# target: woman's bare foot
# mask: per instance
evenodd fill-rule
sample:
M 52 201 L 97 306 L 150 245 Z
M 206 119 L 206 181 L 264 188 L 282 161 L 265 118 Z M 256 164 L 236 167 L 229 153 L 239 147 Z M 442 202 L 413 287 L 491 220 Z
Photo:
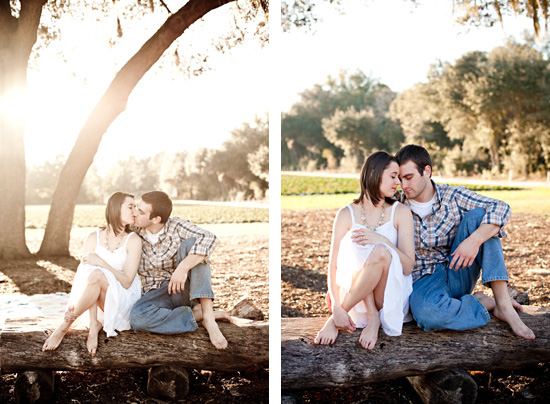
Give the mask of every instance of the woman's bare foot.
M 96 322 L 93 326 L 90 326 L 89 333 L 87 341 L 87 348 L 90 353 L 92 357 L 96 355 L 98 344 L 98 335 L 102 328 L 102 326 L 101 322 L 97 321 Z
M 233 323 L 233 319 L 229 314 L 229 313 L 222 311 L 213 311 L 215 320 L 220 320 L 225 321 L 231 323 Z M 200 304 L 196 304 L 192 309 L 195 320 L 198 322 L 203 320 L 202 308 Z
M 209 335 L 211 343 L 218 349 L 225 349 L 228 345 L 227 341 L 221 332 L 215 320 L 207 319 L 202 319 L 202 325 L 207 331 Z
M 60 344 L 63 338 L 69 329 L 71 324 L 64 320 L 57 328 L 54 332 L 45 342 L 42 348 L 42 351 L 55 350 Z
M 535 339 L 533 331 L 524 324 L 517 313 L 514 306 L 510 307 L 506 307 L 502 308 L 498 306 L 496 306 L 493 313 L 495 317 L 509 324 L 515 334 L 523 338 L 530 340 Z
M 336 340 L 338 336 L 338 330 L 334 324 L 333 317 L 332 319 L 332 315 L 327 321 L 321 330 L 319 331 L 314 339 L 314 343 L 317 344 L 326 345 L 333 344 Z
M 374 349 L 376 344 L 379 330 L 380 326 L 380 321 L 378 316 L 374 316 L 371 318 L 369 317 L 367 325 L 363 330 L 360 335 L 359 342 L 363 348 L 370 350 Z

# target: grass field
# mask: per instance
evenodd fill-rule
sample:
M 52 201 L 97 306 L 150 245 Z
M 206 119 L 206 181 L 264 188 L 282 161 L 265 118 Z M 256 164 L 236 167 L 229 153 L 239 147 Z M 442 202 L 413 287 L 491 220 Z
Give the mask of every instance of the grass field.
M 502 191 L 479 191 L 480 194 L 494 198 L 503 200 L 511 206 L 513 213 L 526 213 L 550 216 L 550 188 L 529 188 L 529 189 Z M 359 197 L 358 193 L 353 194 L 323 195 L 281 196 L 281 208 L 290 210 L 311 209 L 335 209 L 340 208 L 352 202 L 353 199 Z
M 359 181 L 355 178 L 328 177 L 293 175 L 281 175 L 281 195 L 308 195 L 341 194 L 354 194 L 360 192 L 360 188 Z M 477 192 L 482 191 L 518 190 L 521 188 L 497 185 L 464 184 L 467 188 Z
M 193 205 L 174 204 L 174 209 L 172 215 L 187 219 L 196 224 L 225 223 L 243 223 L 268 222 L 269 214 L 268 209 L 229 206 Z M 104 214 L 105 210 L 105 205 L 76 205 L 73 222 L 73 226 L 82 227 L 97 227 L 105 224 Z M 26 228 L 31 229 L 39 229 L 45 227 L 49 210 L 49 205 L 30 205 L 26 207 Z

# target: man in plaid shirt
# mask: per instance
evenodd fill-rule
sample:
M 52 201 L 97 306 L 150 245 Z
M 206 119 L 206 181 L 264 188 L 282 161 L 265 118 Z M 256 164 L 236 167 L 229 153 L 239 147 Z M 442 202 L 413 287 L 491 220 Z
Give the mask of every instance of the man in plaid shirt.
M 154 191 L 142 195 L 142 199 L 138 205 L 138 214 L 135 220 L 135 226 L 139 228 L 138 233 L 142 238 L 142 256 L 138 270 L 142 284 L 142 297 L 134 306 L 130 315 L 131 326 L 136 331 L 145 331 L 166 334 L 172 334 L 193 331 L 197 328 L 197 321 L 201 321 L 208 332 L 212 343 L 217 349 L 226 349 L 227 341 L 219 329 L 216 320 L 232 321 L 227 313 L 213 310 L 213 302 L 214 296 L 211 284 L 211 273 L 208 257 L 217 245 L 217 237 L 208 231 L 197 226 L 189 221 L 176 217 L 170 218 L 172 210 L 172 202 L 166 192 Z
M 409 145 L 402 148 L 396 155 L 400 165 L 400 177 L 404 194 L 401 199 L 412 209 L 415 228 L 416 261 L 413 273 L 413 291 L 410 297 L 411 311 L 419 326 L 426 330 L 441 329 L 467 330 L 487 324 L 490 319 L 489 311 L 493 311 L 495 316 L 509 324 L 516 335 L 528 339 L 535 339 L 534 333 L 521 320 L 516 311 L 523 308 L 509 296 L 507 288 L 508 277 L 500 237 L 507 237 L 503 229 L 511 216 L 511 209 L 505 202 L 480 195 L 461 186 L 438 185 L 431 179 L 432 165 L 429 153 L 421 146 Z M 484 284 L 492 287 L 494 299 L 480 292 L 471 294 L 480 275 Z

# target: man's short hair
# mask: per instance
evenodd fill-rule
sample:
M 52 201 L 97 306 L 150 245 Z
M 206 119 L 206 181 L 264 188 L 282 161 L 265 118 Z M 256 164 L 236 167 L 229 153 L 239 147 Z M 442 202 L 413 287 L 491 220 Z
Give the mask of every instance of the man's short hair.
M 397 152 L 396 157 L 400 166 L 410 161 L 414 162 L 420 174 L 423 175 L 424 168 L 429 165 L 432 169 L 432 163 L 431 158 L 428 152 L 424 147 L 417 145 L 411 144 L 403 147 Z
M 165 192 L 159 191 L 152 191 L 146 193 L 142 195 L 141 200 L 152 206 L 152 211 L 150 215 L 149 219 L 152 219 L 157 216 L 161 216 L 161 223 L 166 223 L 172 212 L 172 202 L 169 196 Z

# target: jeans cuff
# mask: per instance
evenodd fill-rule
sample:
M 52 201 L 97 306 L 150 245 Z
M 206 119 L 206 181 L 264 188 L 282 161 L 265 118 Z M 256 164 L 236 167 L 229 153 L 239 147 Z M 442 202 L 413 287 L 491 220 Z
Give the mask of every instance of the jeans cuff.
M 213 300 L 214 300 L 214 294 L 212 293 L 206 293 L 204 294 L 194 294 L 190 296 L 190 300 L 197 300 L 200 298 L 209 298 Z
M 509 282 L 509 279 L 507 275 L 502 275 L 498 276 L 494 276 L 486 278 L 485 279 L 482 275 L 482 284 L 485 285 L 493 281 L 499 281 L 503 280 L 504 281 Z
M 488 311 L 478 298 L 473 295 L 472 295 L 477 303 L 481 308 L 480 312 L 483 313 L 484 316 L 486 320 L 485 323 L 486 324 L 489 322 L 491 317 Z

